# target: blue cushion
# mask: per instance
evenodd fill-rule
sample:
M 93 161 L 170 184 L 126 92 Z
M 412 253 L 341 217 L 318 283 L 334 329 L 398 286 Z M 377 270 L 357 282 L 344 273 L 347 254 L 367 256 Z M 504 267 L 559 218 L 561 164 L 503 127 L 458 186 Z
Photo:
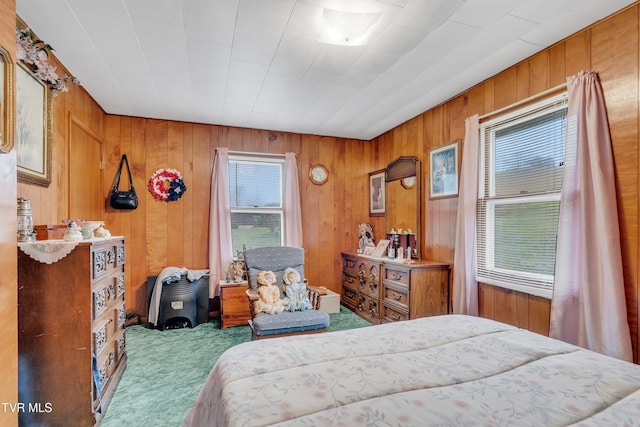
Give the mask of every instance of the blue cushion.
M 256 317 L 253 321 L 253 325 L 256 335 L 270 335 L 284 333 L 305 331 L 323 328 L 328 328 L 330 324 L 330 318 L 327 313 L 319 310 L 307 310 L 305 311 L 296 311 L 292 312 L 286 311 L 276 315 L 263 314 Z
M 280 289 L 281 298 L 285 297 L 282 286 L 284 270 L 288 267 L 294 268 L 299 272 L 301 279 L 304 279 L 304 249 L 295 247 L 260 247 L 262 248 L 247 249 L 244 253 L 244 259 L 248 273 L 248 281 L 251 288 L 255 290 L 258 288 L 257 279 L 258 274 L 264 270 L 268 270 L 273 271 L 276 275 L 276 281 L 275 285 Z

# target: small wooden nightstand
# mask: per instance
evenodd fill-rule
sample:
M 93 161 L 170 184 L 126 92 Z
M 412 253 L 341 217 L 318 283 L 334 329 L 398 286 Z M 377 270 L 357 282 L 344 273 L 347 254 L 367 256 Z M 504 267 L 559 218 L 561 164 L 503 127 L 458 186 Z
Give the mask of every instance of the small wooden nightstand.
M 246 293 L 249 284 L 245 281 L 241 282 L 228 282 L 223 280 L 219 282 L 220 290 L 220 307 L 221 329 L 225 329 L 230 326 L 247 326 L 250 319 L 251 319 L 249 303 Z

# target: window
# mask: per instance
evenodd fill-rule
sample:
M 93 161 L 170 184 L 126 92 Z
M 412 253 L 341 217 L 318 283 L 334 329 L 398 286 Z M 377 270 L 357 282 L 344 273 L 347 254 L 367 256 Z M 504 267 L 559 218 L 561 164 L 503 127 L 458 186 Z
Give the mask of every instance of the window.
M 283 245 L 284 213 L 283 189 L 284 185 L 284 158 L 264 158 L 244 156 L 229 156 L 229 172 L 232 238 L 234 255 L 240 253 L 243 249 L 243 244 L 247 248 L 252 248 L 270 246 L 279 246 Z
M 480 124 L 480 161 L 479 194 L 477 214 L 477 281 L 548 298 L 552 297 L 556 242 L 566 135 L 566 94 Z

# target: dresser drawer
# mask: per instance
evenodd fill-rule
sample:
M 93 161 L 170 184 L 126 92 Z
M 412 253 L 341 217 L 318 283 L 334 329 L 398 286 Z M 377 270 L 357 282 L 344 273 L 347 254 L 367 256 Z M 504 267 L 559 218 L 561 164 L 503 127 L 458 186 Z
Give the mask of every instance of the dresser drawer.
M 358 297 L 357 313 L 366 319 L 372 322 L 376 324 L 380 316 L 380 310 L 379 303 L 378 299 L 374 298 L 364 295 L 360 294 Z
M 124 329 L 124 327 L 126 320 L 126 316 L 125 303 L 123 300 L 120 304 L 115 307 L 115 319 L 117 319 L 116 328 L 116 330 Z
M 380 273 L 380 266 L 377 264 L 372 264 L 364 262 L 361 262 L 358 267 L 358 288 L 359 292 L 378 299 L 379 295 Z
M 96 355 L 100 355 L 107 347 L 111 338 L 108 329 L 113 320 L 110 319 L 102 321 L 99 325 L 94 328 L 93 333 L 93 353 Z
M 395 288 L 385 284 L 384 289 L 384 298 L 393 301 L 394 303 L 402 305 L 404 307 L 408 307 L 410 299 L 409 298 L 409 294 L 408 290 L 401 287 Z
M 357 272 L 357 257 L 352 255 L 346 254 L 343 253 L 343 270 L 350 270 L 354 272 Z
M 110 298 L 109 289 L 109 283 L 107 282 L 93 290 L 92 295 L 92 304 L 93 318 L 94 320 L 100 316 L 101 314 L 105 312 L 109 304 L 109 296 Z
M 122 330 L 117 336 L 115 340 L 116 350 L 117 361 L 118 361 L 124 357 L 126 353 L 126 331 Z
M 352 276 L 343 276 L 343 280 L 342 295 L 341 302 L 346 306 L 355 309 L 358 303 L 358 295 L 357 288 L 352 288 L 351 285 L 352 282 L 348 285 L 345 284 L 344 278 Z
M 110 244 L 95 245 L 92 249 L 92 279 L 98 279 L 112 273 L 118 269 L 122 269 L 126 261 L 126 258 L 124 242 L 120 241 L 117 241 Z
M 119 362 L 124 355 L 124 353 L 118 354 L 117 341 L 113 341 L 107 344 L 107 347 L 97 358 L 96 362 L 97 374 L 100 379 L 100 384 L 102 393 L 97 393 L 98 390 L 95 389 L 95 382 L 94 385 L 94 398 L 100 398 L 104 393 L 104 391 L 117 367 Z
M 400 307 L 393 306 L 390 304 L 384 303 L 382 310 L 382 317 L 384 321 L 401 321 L 409 319 L 409 313 L 404 309 Z
M 94 320 L 98 319 L 107 309 L 109 307 L 118 299 L 123 299 L 125 278 L 124 277 L 124 272 L 116 273 L 116 275 L 107 276 L 94 282 L 92 286 L 92 314 Z
M 100 388 L 98 390 L 94 381 L 94 395 L 98 400 L 102 395 L 102 393 L 107 382 L 109 378 L 110 370 L 110 366 L 115 362 L 112 362 L 111 354 L 113 354 L 113 351 L 109 352 L 106 352 L 98 357 L 96 366 L 97 372 L 93 373 L 98 376 Z
M 391 281 L 408 286 L 410 282 L 410 270 L 401 269 L 394 266 L 385 266 L 384 280 L 388 280 Z
M 359 285 L 359 279 L 356 277 L 348 273 L 343 272 L 342 282 L 342 286 L 345 287 L 349 288 L 353 290 L 357 290 Z

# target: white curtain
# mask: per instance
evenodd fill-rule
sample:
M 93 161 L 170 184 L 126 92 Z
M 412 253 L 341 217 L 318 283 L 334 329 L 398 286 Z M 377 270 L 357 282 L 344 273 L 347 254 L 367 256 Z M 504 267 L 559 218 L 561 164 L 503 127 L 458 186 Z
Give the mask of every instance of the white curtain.
M 554 291 L 551 307 L 550 336 L 605 354 L 628 361 L 632 361 L 632 352 L 625 300 L 612 148 L 602 91 L 596 72 L 581 72 L 576 76 L 567 78 L 568 94 L 567 136 L 557 243 Z
M 303 243 L 301 207 L 300 201 L 299 181 L 295 153 L 286 153 L 285 158 L 285 246 L 302 247 Z
M 209 265 L 210 269 L 209 290 L 209 298 L 219 295 L 219 280 L 225 279 L 228 269 L 233 258 L 232 251 L 231 221 L 229 183 L 229 155 L 228 148 L 217 148 L 215 154 L 211 184 L 210 209 L 209 232 Z
M 461 314 L 478 315 L 478 285 L 475 279 L 475 258 L 474 254 L 476 226 L 476 210 L 478 195 L 479 129 L 479 116 L 475 115 L 466 119 L 465 126 L 465 137 L 463 151 L 458 202 L 456 233 L 453 275 L 452 301 L 454 313 Z

